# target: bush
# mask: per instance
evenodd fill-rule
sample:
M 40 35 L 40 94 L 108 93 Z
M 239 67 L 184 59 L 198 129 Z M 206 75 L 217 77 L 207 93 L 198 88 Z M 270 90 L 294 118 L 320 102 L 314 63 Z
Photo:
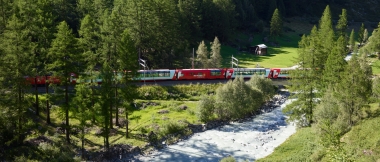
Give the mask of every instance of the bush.
M 164 136 L 166 135 L 180 133 L 185 129 L 185 125 L 181 124 L 177 122 L 171 121 L 168 122 L 163 124 L 160 131 L 160 134 Z
M 215 101 L 213 97 L 211 96 L 203 96 L 201 100 L 200 99 L 198 106 L 197 104 L 196 113 L 197 117 L 203 122 L 206 122 L 210 121 L 213 116 L 214 112 L 214 105 Z
M 236 162 L 235 158 L 230 156 L 228 157 L 226 157 L 220 160 L 222 161 L 219 162 Z
M 215 112 L 219 119 L 238 119 L 244 117 L 248 114 L 256 110 L 261 106 L 262 102 L 262 94 L 258 89 L 253 89 L 248 85 L 247 85 L 242 77 L 237 77 L 234 81 L 230 81 L 222 87 L 217 89 L 215 107 Z

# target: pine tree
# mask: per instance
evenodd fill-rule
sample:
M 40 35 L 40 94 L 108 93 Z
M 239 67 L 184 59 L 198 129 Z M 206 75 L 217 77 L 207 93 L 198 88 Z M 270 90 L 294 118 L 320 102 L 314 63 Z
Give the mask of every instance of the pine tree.
M 122 78 L 122 82 L 123 86 L 122 91 L 124 98 L 123 97 L 125 104 L 126 102 L 125 108 L 126 122 L 127 120 L 126 127 L 126 137 L 128 137 L 128 110 L 130 103 L 134 100 L 137 95 L 136 96 L 137 87 L 133 84 L 134 80 L 133 78 L 136 78 L 138 74 L 137 72 L 138 68 L 139 68 L 137 63 L 136 65 L 136 60 L 138 60 L 138 54 L 137 50 L 134 45 L 135 45 L 135 43 L 132 39 L 130 35 L 128 30 L 124 30 L 124 31 L 121 36 L 121 40 L 118 43 L 118 57 L 119 55 L 118 61 L 120 64 L 121 70 L 126 71 Z
M 91 108 L 94 108 L 95 103 L 94 88 L 97 84 L 96 77 L 98 74 L 98 72 L 96 72 L 96 66 L 100 64 L 98 53 L 100 51 L 98 45 L 100 44 L 99 33 L 99 29 L 96 23 L 90 15 L 86 15 L 81 22 L 80 30 L 78 31 L 80 36 L 79 41 L 79 45 L 80 51 L 81 51 L 84 58 L 85 66 L 85 70 L 82 72 L 86 72 L 81 74 L 80 74 L 84 82 L 90 81 L 91 85 L 91 92 L 92 104 Z M 95 113 L 93 113 L 92 122 L 95 122 Z
M 338 98 L 336 97 L 333 89 L 329 88 L 328 87 L 327 91 L 321 99 L 321 103 L 318 105 L 314 114 L 315 121 L 316 123 L 314 128 L 315 128 L 318 135 L 317 137 L 318 137 L 320 144 L 326 148 L 328 148 L 331 146 L 338 146 L 340 142 L 340 138 L 343 133 L 347 132 L 348 128 L 347 130 L 348 124 L 338 121 L 342 119 L 338 102 L 339 102 Z
M 351 52 L 355 50 L 356 49 L 355 42 L 354 33 L 355 35 L 354 29 L 352 29 L 349 39 L 349 43 L 350 49 Z
M 345 121 L 349 126 L 353 126 L 356 122 L 360 120 L 361 116 L 361 111 L 364 105 L 367 104 L 368 99 L 371 94 L 371 86 L 372 88 L 370 77 L 366 71 L 368 71 L 368 66 L 362 66 L 357 56 L 358 55 L 352 55 L 352 57 L 348 63 L 347 68 L 346 68 L 340 84 L 338 86 L 337 93 L 338 91 L 339 104 L 344 110 L 342 115 L 345 116 Z
M 366 44 L 368 40 L 368 30 L 366 29 L 364 30 L 363 39 L 363 44 Z
M 31 56 L 36 45 L 30 41 L 30 29 L 20 16 L 19 14 L 13 14 L 9 20 L 5 30 L 2 36 L 3 36 L 0 47 L 2 51 L 1 68 L 0 72 L 3 94 L 4 94 L 1 108 L 4 108 L 4 112 L 8 112 L 7 116 L 11 125 L 16 126 L 16 128 L 12 128 L 13 137 L 16 142 L 21 143 L 23 139 L 23 135 L 26 128 L 24 126 L 28 119 L 26 118 L 25 114 L 29 105 L 26 96 L 26 92 L 30 89 L 29 85 L 25 84 L 25 76 L 33 76 L 32 68 L 33 59 Z M 10 144 L 15 141 L 5 141 Z
M 318 69 L 319 65 L 317 62 L 318 42 L 319 41 L 318 37 L 317 28 L 314 26 L 311 32 L 310 36 L 303 36 L 299 44 L 298 56 L 295 63 L 301 64 L 295 71 L 291 73 L 291 90 L 299 92 L 292 95 L 292 97 L 297 98 L 297 100 L 288 105 L 283 111 L 290 114 L 290 121 L 297 121 L 297 126 L 310 126 L 313 122 L 313 112 L 317 104 L 317 100 L 314 99 L 319 95 L 317 91 L 321 89 L 321 83 L 318 81 L 321 80 L 320 70 Z
M 77 40 L 72 33 L 72 32 L 67 23 L 63 21 L 57 26 L 58 32 L 57 30 L 56 37 L 52 43 L 52 47 L 50 48 L 48 57 L 53 61 L 48 67 L 53 73 L 53 77 L 60 78 L 60 84 L 64 86 L 64 103 L 62 106 L 65 115 L 66 139 L 69 144 L 70 142 L 70 138 L 69 134 L 70 130 L 69 119 L 69 95 L 68 93 L 71 75 L 72 72 L 78 74 L 79 69 L 79 65 L 81 65 L 80 58 L 78 54 L 78 45 Z
M 196 52 L 197 56 L 197 60 L 200 64 L 200 67 L 203 68 L 209 68 L 209 66 L 210 68 L 208 59 L 209 53 L 207 47 L 204 42 L 203 40 L 199 45 L 197 50 Z
M 345 39 L 346 35 L 347 27 L 348 26 L 347 13 L 346 9 L 342 9 L 342 12 L 340 16 L 339 14 L 339 19 L 337 25 L 336 24 L 337 33 L 338 38 L 339 36 L 343 36 Z
M 330 53 L 334 43 L 334 31 L 332 25 L 332 17 L 331 13 L 330 8 L 331 7 L 327 6 L 324 11 L 322 16 L 319 22 L 318 33 L 318 40 L 319 38 L 318 44 L 315 50 L 319 51 L 316 54 L 317 58 L 316 60 L 319 69 L 323 69 L 329 54 Z M 322 75 L 322 73 L 319 74 Z
M 270 22 L 270 36 L 276 40 L 276 37 L 280 36 L 282 32 L 283 23 L 281 17 L 281 16 L 277 8 L 274 11 L 273 15 Z
M 364 43 L 364 36 L 365 28 L 364 23 L 362 23 L 358 33 L 358 41 L 361 47 L 362 43 Z
M 222 57 L 220 53 L 221 47 L 221 45 L 217 37 L 215 37 L 214 42 L 211 43 L 211 57 L 210 61 L 212 61 L 208 64 L 210 64 L 212 68 L 221 68 L 222 62 Z
M 363 52 L 364 50 L 365 54 L 369 54 L 371 53 L 378 52 L 379 56 L 379 60 L 380 58 L 380 24 L 379 22 L 378 28 L 377 28 L 373 31 L 371 36 L 368 38 L 368 42 L 363 48 Z
M 90 115 L 92 115 L 92 113 L 93 109 L 88 109 L 92 107 L 92 98 L 91 94 L 90 85 L 86 84 L 79 84 L 75 86 L 76 91 L 76 95 L 73 100 L 73 105 L 75 105 L 75 107 L 73 113 L 74 118 L 78 120 L 79 121 L 79 125 L 77 126 L 81 132 L 79 133 L 79 137 L 81 141 L 81 149 L 82 159 L 85 159 L 85 148 L 84 150 L 85 137 L 86 133 L 85 132 L 85 128 L 89 125 L 85 122 L 90 119 Z M 79 78 L 78 80 L 82 79 L 83 78 Z
M 326 62 L 325 68 L 323 71 L 323 80 L 326 88 L 330 86 L 335 90 L 335 85 L 339 83 L 342 77 L 341 75 L 343 74 L 346 65 L 346 61 L 344 59 L 346 55 L 346 45 L 344 36 L 340 36 L 336 42 L 334 48 L 333 48 L 331 53 L 330 53 Z

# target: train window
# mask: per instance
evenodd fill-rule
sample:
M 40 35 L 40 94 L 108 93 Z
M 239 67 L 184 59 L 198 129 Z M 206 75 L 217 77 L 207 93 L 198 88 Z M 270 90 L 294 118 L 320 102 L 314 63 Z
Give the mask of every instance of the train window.
M 211 75 L 214 76 L 216 76 L 221 75 L 221 71 L 217 70 L 213 71 L 211 71 Z

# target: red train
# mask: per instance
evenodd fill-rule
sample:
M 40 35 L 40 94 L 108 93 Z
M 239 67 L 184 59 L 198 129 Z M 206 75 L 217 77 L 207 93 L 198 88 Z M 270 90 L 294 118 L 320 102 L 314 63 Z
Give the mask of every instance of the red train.
M 287 78 L 289 77 L 289 71 L 294 70 L 294 68 L 240 68 L 216 68 L 214 69 L 170 69 L 148 70 L 139 70 L 136 78 L 134 78 L 135 80 L 146 81 L 151 81 L 174 80 L 200 80 L 223 79 L 233 79 L 239 76 L 243 76 L 245 79 L 249 79 L 252 75 L 256 74 L 263 77 L 272 79 Z M 26 77 L 30 84 L 35 85 L 46 85 L 46 79 L 48 79 L 50 83 L 59 84 L 60 82 L 59 78 L 54 78 L 50 76 L 37 76 L 37 84 L 35 81 L 35 77 Z M 70 81 L 74 84 L 79 82 L 76 75 L 72 73 Z M 96 76 L 95 80 L 92 80 L 93 82 L 102 83 L 102 79 L 101 76 Z M 119 80 L 121 77 L 121 72 L 116 76 Z M 85 82 L 91 82 L 89 80 Z

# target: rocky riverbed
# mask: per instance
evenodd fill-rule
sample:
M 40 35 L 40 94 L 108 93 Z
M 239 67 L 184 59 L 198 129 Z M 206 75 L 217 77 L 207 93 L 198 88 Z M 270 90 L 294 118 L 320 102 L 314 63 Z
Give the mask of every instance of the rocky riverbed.
M 292 101 L 287 99 L 289 92 L 283 91 L 274 97 L 272 101 L 269 102 L 260 109 L 260 114 L 237 121 L 231 122 L 214 122 L 199 126 L 193 126 L 192 130 L 196 133 L 189 137 L 185 137 L 178 142 L 172 145 L 167 145 L 163 142 L 159 144 L 164 147 L 158 150 L 154 150 L 149 152 L 130 154 L 127 156 L 119 156 L 114 158 L 122 161 L 195 161 L 219 161 L 224 157 L 231 156 L 235 157 L 238 161 L 245 161 L 243 160 L 253 161 L 266 156 L 273 152 L 274 148 L 278 146 L 286 140 L 291 135 L 296 132 L 296 127 L 292 124 L 287 124 L 285 121 L 287 117 L 282 113 L 282 109 Z

